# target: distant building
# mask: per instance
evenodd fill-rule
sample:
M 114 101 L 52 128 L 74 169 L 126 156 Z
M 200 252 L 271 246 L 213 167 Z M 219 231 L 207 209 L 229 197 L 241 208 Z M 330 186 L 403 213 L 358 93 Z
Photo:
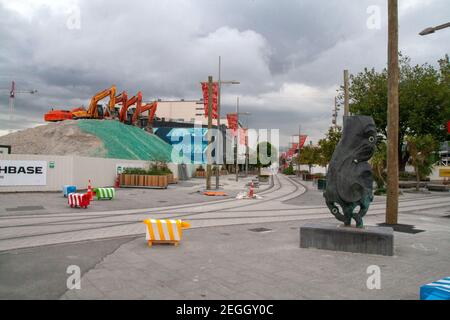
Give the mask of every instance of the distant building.
M 175 100 L 169 101 L 158 100 L 158 104 L 156 113 L 156 117 L 166 122 L 187 123 L 202 123 L 202 125 L 207 125 L 208 119 L 204 115 L 204 105 L 202 100 L 185 100 Z M 227 125 L 227 121 L 226 117 L 221 119 L 221 124 Z M 213 126 L 218 121 L 213 119 Z

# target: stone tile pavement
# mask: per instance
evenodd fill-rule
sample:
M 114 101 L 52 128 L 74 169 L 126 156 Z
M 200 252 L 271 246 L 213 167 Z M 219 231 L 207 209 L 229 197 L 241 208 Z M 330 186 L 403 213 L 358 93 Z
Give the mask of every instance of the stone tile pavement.
M 123 245 L 112 254 L 105 257 L 101 262 L 82 277 L 80 290 L 67 291 L 60 299 L 294 299 L 418 299 L 419 286 L 450 274 L 450 219 L 444 217 L 445 212 L 433 209 L 428 212 L 411 212 L 401 216 L 402 223 L 412 224 L 426 232 L 413 234 L 395 232 L 395 257 L 389 257 L 336 252 L 299 248 L 299 226 L 309 221 L 294 221 L 247 225 L 226 226 L 189 230 L 184 234 L 185 238 L 179 247 L 160 245 L 148 248 L 144 239 L 140 237 Z M 368 277 L 367 268 L 372 265 L 381 267 L 381 290 L 368 290 L 366 283 Z M 383 215 L 374 215 L 367 218 L 367 224 L 374 225 L 383 221 Z M 255 227 L 265 227 L 273 230 L 266 233 L 257 233 L 248 230 Z M 334 219 L 323 219 L 328 222 Z

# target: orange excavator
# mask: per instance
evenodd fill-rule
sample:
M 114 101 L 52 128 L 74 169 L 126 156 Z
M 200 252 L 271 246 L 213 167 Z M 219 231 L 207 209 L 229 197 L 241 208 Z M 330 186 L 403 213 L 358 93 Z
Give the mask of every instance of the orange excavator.
M 128 110 L 132 105 L 136 104 L 136 110 L 141 109 L 142 101 L 142 93 L 139 91 L 136 96 L 134 96 L 122 104 L 122 108 L 120 109 L 119 120 L 120 122 L 124 123 L 129 122 L 127 123 L 131 123 L 132 119 L 130 118 L 129 120 L 128 115 Z
M 128 100 L 128 96 L 126 91 L 123 91 L 123 92 L 116 96 L 115 99 L 115 105 L 122 104 L 123 107 L 127 102 Z M 118 112 L 116 106 L 114 106 L 114 111 L 112 111 L 112 117 L 114 120 L 117 116 L 118 119 L 120 112 L 120 108 Z
M 83 107 L 79 107 L 71 110 L 52 110 L 48 112 L 44 115 L 44 120 L 52 122 L 61 121 L 72 119 L 101 119 L 104 117 L 103 108 L 96 103 L 109 96 L 110 97 L 108 113 L 114 113 L 115 101 L 116 87 L 113 85 L 111 88 L 103 90 L 92 97 L 88 110 Z
M 143 105 L 138 108 L 138 106 L 136 109 L 134 113 L 131 121 L 131 125 L 135 125 L 136 121 L 140 120 L 140 115 L 145 112 L 149 112 L 147 121 L 147 125 L 146 127 L 147 131 L 151 130 L 153 121 L 157 108 L 157 103 L 155 100 L 155 102 Z M 137 126 L 142 127 L 142 123 L 140 121 Z

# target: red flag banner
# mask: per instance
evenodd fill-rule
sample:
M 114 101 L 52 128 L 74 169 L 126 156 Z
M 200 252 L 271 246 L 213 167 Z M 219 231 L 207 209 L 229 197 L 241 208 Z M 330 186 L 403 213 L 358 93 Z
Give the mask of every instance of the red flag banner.
M 236 130 L 238 127 L 238 123 L 237 114 L 235 113 L 229 113 L 228 115 L 227 113 L 228 127 L 229 129 Z
M 218 96 L 218 82 L 213 82 L 212 85 L 212 118 L 217 120 L 218 116 L 217 110 Z M 202 89 L 204 102 L 204 111 L 205 117 L 208 117 L 208 82 L 202 82 L 201 85 L 202 85 Z
M 248 132 L 248 129 L 246 129 L 240 128 L 239 131 L 239 136 L 240 144 L 242 145 L 246 145 L 247 136 Z
M 306 141 L 308 137 L 307 135 L 301 135 L 300 138 L 300 148 L 303 148 Z
M 301 148 L 303 148 L 308 136 L 306 135 L 301 135 L 300 138 L 300 144 Z M 292 143 L 292 145 L 290 149 L 295 153 L 297 151 L 299 143 L 297 141 L 296 143 Z
M 295 153 L 297 151 L 298 147 L 298 143 L 292 143 L 292 144 L 291 148 L 290 148 L 293 153 Z

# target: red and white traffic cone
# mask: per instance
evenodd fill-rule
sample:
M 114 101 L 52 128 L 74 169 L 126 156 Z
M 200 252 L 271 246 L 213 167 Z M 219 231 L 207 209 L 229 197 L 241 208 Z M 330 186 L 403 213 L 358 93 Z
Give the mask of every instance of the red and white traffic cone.
M 250 185 L 250 187 L 248 195 L 249 198 L 252 199 L 254 198 L 254 189 L 253 180 Z
M 88 183 L 88 193 L 87 191 L 90 201 L 94 200 L 93 199 L 93 194 L 91 185 L 91 181 L 89 178 Z

